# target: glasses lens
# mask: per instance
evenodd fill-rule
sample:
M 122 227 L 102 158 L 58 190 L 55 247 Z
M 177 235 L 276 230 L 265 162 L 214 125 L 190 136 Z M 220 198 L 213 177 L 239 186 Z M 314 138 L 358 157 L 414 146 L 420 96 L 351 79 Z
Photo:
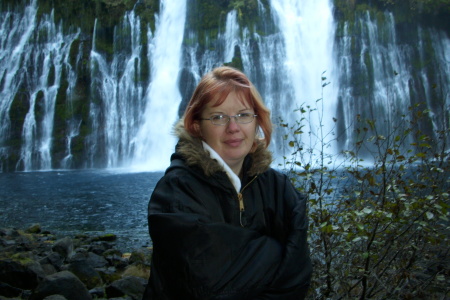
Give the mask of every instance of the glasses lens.
M 211 117 L 211 119 L 212 123 L 216 125 L 223 125 L 227 124 L 229 120 L 229 116 L 225 115 L 215 115 Z
M 238 114 L 235 116 L 231 116 L 234 117 L 237 123 L 244 124 L 252 122 L 255 116 L 254 114 L 246 113 L 241 113 L 243 114 Z M 229 122 L 231 117 L 227 115 L 215 115 L 210 118 L 211 122 L 215 125 L 225 125 Z
M 252 122 L 253 118 L 254 120 L 254 115 L 249 113 L 242 113 L 244 114 L 240 114 L 236 115 L 236 121 L 239 123 L 244 124 Z

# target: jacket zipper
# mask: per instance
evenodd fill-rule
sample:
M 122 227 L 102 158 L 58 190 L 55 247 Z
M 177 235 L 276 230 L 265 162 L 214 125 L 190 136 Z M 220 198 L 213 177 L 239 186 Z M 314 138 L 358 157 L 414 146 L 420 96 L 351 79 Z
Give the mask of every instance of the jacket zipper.
M 242 222 L 242 216 L 245 211 L 244 201 L 242 192 L 259 176 L 257 174 L 253 179 L 244 186 L 238 194 L 238 198 L 240 215 L 240 223 L 241 227 L 245 227 L 244 226 Z

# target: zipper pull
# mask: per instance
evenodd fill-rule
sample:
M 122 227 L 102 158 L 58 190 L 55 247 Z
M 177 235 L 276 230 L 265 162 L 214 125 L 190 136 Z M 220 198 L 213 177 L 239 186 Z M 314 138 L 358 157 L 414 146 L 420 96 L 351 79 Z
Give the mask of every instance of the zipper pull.
M 238 193 L 239 209 L 241 212 L 245 211 L 244 206 L 243 196 L 242 193 Z
M 240 212 L 239 215 L 240 219 L 240 223 L 241 227 L 245 227 L 243 223 L 243 214 L 245 210 L 244 205 L 243 197 L 242 193 L 238 193 L 239 207 Z

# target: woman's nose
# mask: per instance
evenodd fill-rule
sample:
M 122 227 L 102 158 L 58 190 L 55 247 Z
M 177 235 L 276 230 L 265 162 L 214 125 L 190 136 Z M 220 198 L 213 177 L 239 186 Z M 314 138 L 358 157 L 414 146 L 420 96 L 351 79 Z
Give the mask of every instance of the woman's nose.
M 227 125 L 227 131 L 230 132 L 238 132 L 240 130 L 240 126 L 239 125 L 236 121 L 236 119 L 232 117 L 231 119 L 230 117 L 230 120 Z

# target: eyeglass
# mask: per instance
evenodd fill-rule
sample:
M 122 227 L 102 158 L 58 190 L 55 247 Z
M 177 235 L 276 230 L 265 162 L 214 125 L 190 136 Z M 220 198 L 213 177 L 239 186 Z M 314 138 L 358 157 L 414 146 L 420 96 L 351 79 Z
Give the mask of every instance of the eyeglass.
M 209 118 L 205 119 L 199 119 L 202 120 L 210 120 L 212 124 L 222 126 L 226 125 L 231 119 L 231 118 L 235 118 L 235 121 L 240 124 L 244 124 L 251 123 L 257 115 L 256 114 L 246 113 L 239 113 L 241 114 L 237 114 L 234 116 L 230 116 L 223 114 L 214 115 Z

